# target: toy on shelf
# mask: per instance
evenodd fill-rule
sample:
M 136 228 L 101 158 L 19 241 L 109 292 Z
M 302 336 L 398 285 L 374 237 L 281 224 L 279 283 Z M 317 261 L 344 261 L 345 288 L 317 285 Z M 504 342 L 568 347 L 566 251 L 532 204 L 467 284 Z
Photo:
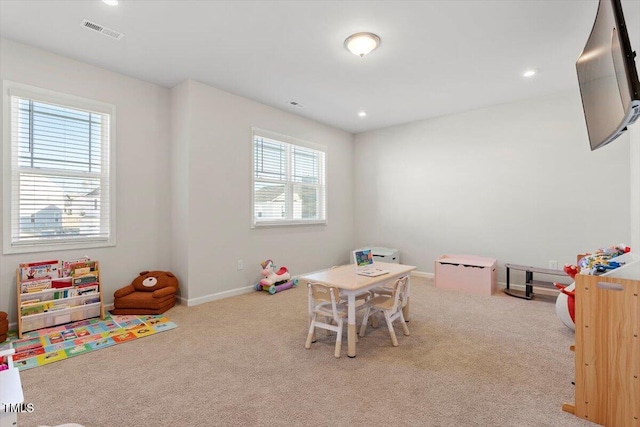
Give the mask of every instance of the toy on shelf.
M 595 275 L 599 275 L 623 266 L 626 262 L 613 260 L 623 255 L 630 252 L 630 247 L 625 244 L 620 244 L 604 248 L 600 248 L 592 254 L 587 254 L 579 258 L 577 265 L 565 264 L 564 269 L 565 273 L 575 280 L 576 274 Z M 560 291 L 556 301 L 556 312 L 561 321 L 569 328 L 575 331 L 575 282 L 568 285 L 553 283 Z
M 624 244 L 617 245 L 599 249 L 594 254 L 588 254 L 579 260 L 578 264 L 581 274 L 596 275 L 604 273 L 608 270 L 618 268 L 624 264 L 619 262 L 613 261 L 612 259 L 630 252 L 630 247 Z
M 263 290 L 268 292 L 272 295 L 277 292 L 292 288 L 297 285 L 299 279 L 292 279 L 286 267 L 281 267 L 275 272 L 275 265 L 272 260 L 268 259 L 261 263 L 263 279 L 258 283 L 254 285 L 254 289 L 257 291 Z

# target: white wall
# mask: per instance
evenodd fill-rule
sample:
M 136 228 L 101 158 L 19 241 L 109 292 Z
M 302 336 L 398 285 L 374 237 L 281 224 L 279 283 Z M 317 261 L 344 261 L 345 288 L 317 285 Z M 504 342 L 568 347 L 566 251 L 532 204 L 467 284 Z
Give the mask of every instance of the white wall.
M 353 247 L 353 138 L 351 134 L 318 123 L 214 88 L 195 81 L 189 81 L 174 90 L 174 100 L 180 97 L 181 103 L 174 103 L 173 117 L 177 117 L 176 108 L 187 108 L 185 112 L 174 125 L 173 151 L 186 148 L 188 177 L 180 175 L 174 177 L 174 191 L 182 192 L 180 210 L 184 214 L 173 220 L 178 231 L 174 237 L 177 247 L 188 254 L 187 266 L 173 266 L 175 270 L 187 268 L 189 304 L 195 304 L 228 295 L 241 288 L 251 286 L 261 278 L 259 263 L 271 258 L 277 266 L 285 266 L 295 275 L 347 262 L 349 250 Z M 251 202 L 250 191 L 252 143 L 252 126 L 327 146 L 328 226 L 300 226 L 251 229 Z M 237 271 L 237 262 L 240 258 L 244 262 L 245 270 Z
M 105 301 L 111 304 L 115 290 L 129 283 L 142 269 L 168 269 L 171 245 L 170 237 L 169 158 L 169 91 L 164 88 L 4 39 L 0 39 L 0 78 L 116 105 L 117 123 L 117 190 L 117 247 L 77 251 L 43 252 L 12 255 L 0 255 L 0 310 L 9 312 L 11 321 L 16 319 L 16 296 L 15 269 L 19 262 L 56 258 L 72 258 L 87 255 L 100 261 Z
M 630 243 L 630 150 L 628 132 L 610 145 L 593 152 L 589 151 L 579 92 L 569 92 L 418 122 L 357 135 L 355 139 L 355 204 L 356 222 L 356 241 L 358 245 L 371 244 L 399 248 L 402 262 L 418 266 L 419 271 L 433 272 L 433 262 L 442 254 L 473 254 L 496 258 L 501 266 L 507 262 L 547 267 L 549 260 L 558 260 L 560 268 L 564 263 L 575 263 L 575 254 L 622 242 Z M 499 268 L 500 280 L 504 280 L 504 268 Z
M 189 294 L 188 284 L 189 280 L 188 268 L 189 264 L 189 204 L 188 200 L 189 174 L 188 156 L 190 135 L 188 125 L 188 105 L 189 99 L 188 90 L 190 86 L 187 81 L 171 89 L 171 140 L 170 144 L 171 170 L 171 192 L 172 196 L 171 205 L 171 271 L 178 277 L 182 284 L 180 294 L 180 298 L 188 300 Z
M 631 233 L 630 246 L 634 252 L 640 252 L 640 120 L 637 120 L 635 124 L 629 127 L 630 149 L 630 167 L 631 177 L 630 182 L 631 224 Z

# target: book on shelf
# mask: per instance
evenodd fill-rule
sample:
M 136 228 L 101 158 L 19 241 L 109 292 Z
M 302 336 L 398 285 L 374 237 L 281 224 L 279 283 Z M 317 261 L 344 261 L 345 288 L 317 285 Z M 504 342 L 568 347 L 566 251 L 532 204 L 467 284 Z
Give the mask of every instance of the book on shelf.
M 41 302 L 39 303 L 29 304 L 21 307 L 21 316 L 25 316 L 47 312 L 46 311 L 53 305 L 49 302 Z
M 70 277 L 71 275 L 72 265 L 80 263 L 82 263 L 90 261 L 90 258 L 87 256 L 71 260 L 63 261 L 62 264 L 62 272 L 61 277 Z
M 64 288 L 71 287 L 72 285 L 72 278 L 70 277 L 65 277 L 61 278 L 53 279 L 51 281 L 51 287 L 54 288 Z
M 46 278 L 42 278 L 28 279 L 20 281 L 21 292 L 26 293 L 39 292 L 46 289 L 50 289 L 52 281 L 50 278 Z
M 73 285 L 76 286 L 96 283 L 98 282 L 98 278 L 97 274 L 93 273 L 89 274 L 88 274 L 78 277 L 74 277 L 73 280 Z
M 90 304 L 99 303 L 100 301 L 100 300 L 99 296 L 95 296 L 97 297 L 89 298 L 83 301 L 83 304 L 86 305 Z
M 85 260 L 87 261 L 79 261 L 71 263 L 69 267 L 70 276 L 73 277 L 84 275 L 91 273 L 97 274 L 97 261 Z
M 20 272 L 20 279 L 25 280 L 41 278 L 47 278 L 51 279 L 59 277 L 59 260 L 49 260 L 47 261 L 39 261 L 19 264 Z
M 71 307 L 68 303 L 58 302 L 54 302 L 47 308 L 47 312 L 56 311 L 66 309 Z
M 78 295 L 84 295 L 92 293 L 97 293 L 98 291 L 98 285 L 96 284 L 92 284 L 94 285 L 80 286 L 76 287 L 77 296 Z

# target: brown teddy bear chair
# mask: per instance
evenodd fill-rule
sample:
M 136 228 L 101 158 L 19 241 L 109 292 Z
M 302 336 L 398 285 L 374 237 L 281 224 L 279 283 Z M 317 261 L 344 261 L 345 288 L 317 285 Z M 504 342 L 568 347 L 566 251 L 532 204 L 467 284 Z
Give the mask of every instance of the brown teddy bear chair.
M 7 337 L 8 329 L 8 316 L 6 312 L 4 312 L 0 311 L 0 343 L 6 341 Z
M 114 294 L 114 308 L 111 313 L 117 315 L 144 314 L 159 314 L 163 313 L 175 305 L 176 296 L 175 295 L 179 288 L 178 280 L 170 271 L 143 271 L 131 284 L 122 288 L 117 290 Z

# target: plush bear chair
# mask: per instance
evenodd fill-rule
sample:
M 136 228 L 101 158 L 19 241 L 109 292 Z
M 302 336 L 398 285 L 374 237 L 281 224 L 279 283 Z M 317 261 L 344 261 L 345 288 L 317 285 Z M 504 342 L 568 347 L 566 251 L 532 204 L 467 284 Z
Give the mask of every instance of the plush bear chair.
M 117 290 L 114 294 L 114 308 L 111 313 L 117 315 L 146 314 L 159 314 L 163 313 L 175 305 L 176 293 L 179 288 L 178 280 L 171 272 L 165 271 L 143 271 L 131 284 Z
M 8 329 L 8 316 L 6 312 L 4 312 L 0 311 L 0 343 L 6 341 L 7 337 Z

